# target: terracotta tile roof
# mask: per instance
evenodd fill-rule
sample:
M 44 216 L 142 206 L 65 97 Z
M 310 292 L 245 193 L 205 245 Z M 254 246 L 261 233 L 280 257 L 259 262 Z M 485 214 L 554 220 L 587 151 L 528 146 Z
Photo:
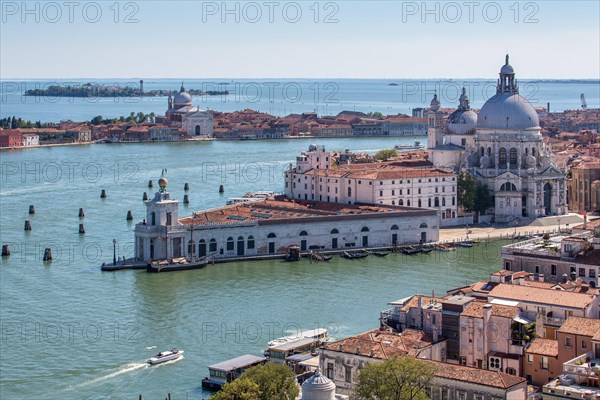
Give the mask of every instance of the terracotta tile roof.
M 558 331 L 562 333 L 571 334 L 583 335 L 593 337 L 600 333 L 600 319 L 589 318 L 579 317 L 570 316 L 561 326 Z
M 558 340 L 553 340 L 541 338 L 535 338 L 529 345 L 525 350 L 526 353 L 530 353 L 549 356 L 555 357 L 558 356 Z
M 502 389 L 508 389 L 516 385 L 526 382 L 524 378 L 495 371 L 486 370 L 453 364 L 430 361 L 426 361 L 437 366 L 435 376 L 437 377 L 472 383 L 480 385 L 494 387 Z
M 401 311 L 406 312 L 410 310 L 412 308 L 418 308 L 418 302 L 420 297 L 421 299 L 421 303 L 422 307 L 425 307 L 428 303 L 433 302 L 440 302 L 444 300 L 443 298 L 430 297 L 426 296 L 414 295 L 401 309 Z
M 489 304 L 481 301 L 473 301 L 466 306 L 461 314 L 461 316 L 471 317 L 476 318 L 483 318 L 484 305 Z M 492 315 L 499 317 L 509 318 L 511 319 L 519 315 L 519 308 L 517 307 L 508 306 L 493 304 L 492 307 Z
M 420 350 L 429 346 L 433 343 L 430 338 L 425 332 L 411 329 L 406 329 L 401 333 L 394 333 L 375 329 L 354 336 L 331 343 L 326 344 L 323 348 L 327 350 L 359 355 L 377 359 L 387 359 L 397 355 L 405 355 L 418 356 Z
M 528 286 L 506 284 L 500 283 L 489 294 L 489 298 L 497 298 L 521 301 L 540 304 L 554 305 L 573 308 L 584 308 L 594 301 L 595 296 L 587 294 L 569 292 L 558 290 L 539 288 Z

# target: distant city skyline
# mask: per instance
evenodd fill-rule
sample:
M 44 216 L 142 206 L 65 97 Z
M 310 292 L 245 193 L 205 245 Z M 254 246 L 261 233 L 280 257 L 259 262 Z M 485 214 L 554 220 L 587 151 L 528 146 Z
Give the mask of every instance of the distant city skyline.
M 1 79 L 122 78 L 309 78 L 371 78 L 375 79 L 430 78 L 495 78 L 506 53 L 511 54 L 511 61 L 520 79 L 600 79 L 600 4 L 596 1 L 561 2 L 555 1 L 521 2 L 411 2 L 373 1 L 301 2 L 285 1 L 230 2 L 152 1 L 128 2 L 24 2 L 1 1 L 2 23 L 0 27 L 0 75 Z

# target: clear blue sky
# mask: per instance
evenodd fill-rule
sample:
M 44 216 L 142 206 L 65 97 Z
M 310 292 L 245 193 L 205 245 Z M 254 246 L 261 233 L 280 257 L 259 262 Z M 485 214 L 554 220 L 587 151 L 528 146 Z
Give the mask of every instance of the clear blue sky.
M 242 78 L 466 78 L 495 77 L 507 51 L 520 78 L 600 78 L 600 6 L 598 1 L 542 1 L 526 2 L 504 1 L 474 1 L 475 5 L 467 6 L 465 1 L 450 2 L 392 1 L 284 1 L 228 2 L 225 10 L 221 1 L 152 1 L 120 2 L 118 15 L 113 0 L 95 2 L 80 0 L 71 9 L 61 1 L 53 3 L 26 3 L 27 11 L 20 1 L 2 1 L 2 22 L 0 26 L 0 75 L 3 79 L 22 78 L 134 77 L 213 78 L 221 77 Z

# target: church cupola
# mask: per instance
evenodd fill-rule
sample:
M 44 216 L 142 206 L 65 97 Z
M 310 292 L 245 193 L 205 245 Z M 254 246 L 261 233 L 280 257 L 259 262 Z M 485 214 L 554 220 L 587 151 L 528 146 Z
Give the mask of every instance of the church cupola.
M 500 73 L 500 77 L 498 81 L 497 90 L 497 94 L 504 93 L 509 93 L 518 94 L 518 89 L 517 82 L 516 82 L 514 69 L 509 63 L 509 56 L 507 53 L 505 60 L 505 65 L 502 66 Z
M 461 110 L 470 110 L 470 101 L 468 95 L 466 94 L 466 90 L 463 86 L 461 95 L 459 99 L 459 105 L 458 109 Z

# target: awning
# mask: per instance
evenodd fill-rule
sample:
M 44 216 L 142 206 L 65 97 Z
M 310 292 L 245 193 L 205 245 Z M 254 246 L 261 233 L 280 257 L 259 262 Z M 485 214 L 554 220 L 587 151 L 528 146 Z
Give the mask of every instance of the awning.
M 513 319 L 513 321 L 517 322 L 524 325 L 527 324 L 531 323 L 534 321 L 530 321 L 520 316 L 515 316 Z

